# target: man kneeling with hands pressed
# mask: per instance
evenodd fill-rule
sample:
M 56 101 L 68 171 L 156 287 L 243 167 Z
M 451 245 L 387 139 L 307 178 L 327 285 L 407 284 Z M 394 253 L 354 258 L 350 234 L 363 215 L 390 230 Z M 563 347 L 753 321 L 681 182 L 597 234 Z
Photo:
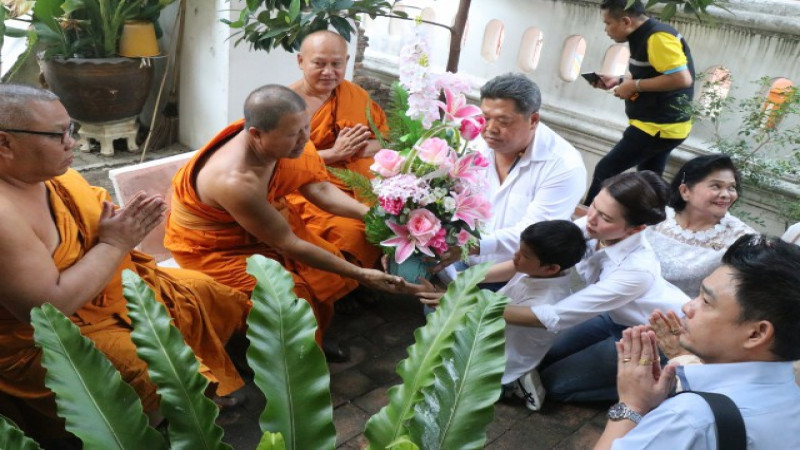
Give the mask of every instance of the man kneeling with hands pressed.
M 723 256 L 722 265 L 703 281 L 699 296 L 682 307 L 684 316 L 680 331 L 680 345 L 700 357 L 706 364 L 659 367 L 655 333 L 642 325 L 624 331 L 622 340 L 617 343 L 619 404 L 612 406 L 604 433 L 594 448 L 635 449 L 655 448 L 678 449 L 719 449 L 717 427 L 711 408 L 701 396 L 689 393 L 668 397 L 678 377 L 685 391 L 711 392 L 727 396 L 735 403 L 744 421 L 747 449 L 800 449 L 800 389 L 795 382 L 791 361 L 800 359 L 800 285 L 796 282 L 800 268 L 800 248 L 773 238 L 751 234 L 739 238 Z

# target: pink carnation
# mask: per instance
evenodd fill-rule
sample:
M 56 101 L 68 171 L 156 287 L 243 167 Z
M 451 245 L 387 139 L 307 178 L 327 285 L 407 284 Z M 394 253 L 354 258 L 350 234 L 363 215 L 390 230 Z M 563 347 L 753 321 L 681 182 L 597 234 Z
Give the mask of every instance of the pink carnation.
M 419 159 L 429 164 L 440 165 L 447 161 L 451 151 L 446 141 L 440 138 L 434 138 L 427 139 L 418 146 L 418 155 Z
M 374 155 L 374 162 L 370 167 L 371 170 L 383 177 L 390 177 L 398 174 L 400 171 L 405 160 L 398 152 L 388 149 L 382 149 Z
M 448 250 L 448 246 L 446 242 L 446 237 L 447 233 L 444 228 L 440 228 L 436 235 L 428 242 L 428 246 L 436 250 L 440 254 Z
M 393 198 L 379 197 L 379 203 L 382 208 L 390 214 L 395 215 L 399 215 L 402 211 L 405 203 L 403 199 Z
M 441 222 L 431 211 L 422 208 L 411 211 L 407 224 L 409 234 L 423 246 L 427 246 L 430 240 L 434 238 L 441 228 Z

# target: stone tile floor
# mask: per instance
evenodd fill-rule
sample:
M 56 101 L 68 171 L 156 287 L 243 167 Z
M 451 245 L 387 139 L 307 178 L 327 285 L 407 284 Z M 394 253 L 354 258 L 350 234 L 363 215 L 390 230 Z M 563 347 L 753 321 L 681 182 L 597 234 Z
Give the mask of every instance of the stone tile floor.
M 330 332 L 351 347 L 352 359 L 348 363 L 329 364 L 331 376 L 331 395 L 334 408 L 334 421 L 337 431 L 337 449 L 362 449 L 367 445 L 362 434 L 366 421 L 388 402 L 386 393 L 389 388 L 400 381 L 395 371 L 396 364 L 406 356 L 406 348 L 413 343 L 413 331 L 424 323 L 421 305 L 412 297 L 382 296 L 377 304 L 366 307 L 359 316 L 338 316 Z M 494 420 L 487 430 L 487 449 L 590 449 L 604 428 L 607 405 L 576 405 L 547 401 L 542 411 L 533 413 L 520 403 L 496 403 Z M 225 426 L 226 440 L 236 449 L 255 449 L 261 434 L 258 425 L 258 418 L 264 406 L 264 398 L 251 382 L 244 388 L 250 398 L 234 423 Z
M 413 298 L 382 295 L 378 303 L 367 308 L 358 316 L 338 316 L 330 332 L 351 347 L 351 362 L 329 365 L 331 376 L 331 393 L 334 409 L 334 420 L 337 431 L 337 449 L 362 449 L 367 445 L 362 434 L 366 420 L 387 403 L 386 391 L 400 380 L 395 371 L 396 364 L 406 356 L 406 349 L 413 341 L 413 331 L 424 323 L 421 305 Z M 496 404 L 494 420 L 487 430 L 487 449 L 583 449 L 592 447 L 602 431 L 607 405 L 567 404 L 547 400 L 542 412 L 530 412 L 521 404 Z M 264 397 L 251 381 L 244 389 L 249 400 L 238 412 L 238 418 L 224 417 L 229 423 L 225 427 L 225 439 L 237 450 L 255 449 L 261 436 L 258 424 L 258 418 L 265 405 Z M 92 184 L 112 189 L 106 173 L 109 169 L 139 162 L 140 154 L 120 151 L 112 157 L 76 151 L 73 167 L 80 171 Z M 185 146 L 175 144 L 164 149 L 152 151 L 146 156 L 149 160 L 187 151 Z

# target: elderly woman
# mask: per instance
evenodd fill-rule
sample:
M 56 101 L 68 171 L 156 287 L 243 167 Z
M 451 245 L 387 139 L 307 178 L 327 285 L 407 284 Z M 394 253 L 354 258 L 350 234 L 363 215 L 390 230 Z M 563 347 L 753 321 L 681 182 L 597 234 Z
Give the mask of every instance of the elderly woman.
M 686 162 L 677 173 L 670 186 L 669 206 L 666 210 L 667 218 L 662 222 L 647 229 L 645 234 L 661 264 L 661 273 L 664 278 L 678 287 L 691 298 L 698 294 L 701 281 L 720 265 L 720 261 L 727 248 L 739 237 L 745 234 L 754 233 L 753 229 L 728 212 L 738 198 L 739 174 L 729 156 L 719 154 L 698 157 Z

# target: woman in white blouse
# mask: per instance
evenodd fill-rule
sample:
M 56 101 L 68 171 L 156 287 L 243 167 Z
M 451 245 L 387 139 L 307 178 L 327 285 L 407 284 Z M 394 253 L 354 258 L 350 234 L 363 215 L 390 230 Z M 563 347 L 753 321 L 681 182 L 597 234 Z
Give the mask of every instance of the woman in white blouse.
M 695 158 L 685 163 L 671 182 L 669 204 L 666 220 L 646 230 L 645 234 L 660 262 L 662 276 L 692 298 L 698 295 L 701 281 L 720 265 L 721 257 L 732 243 L 742 235 L 756 232 L 750 227 L 729 213 L 730 207 L 738 200 L 739 174 L 730 158 L 720 153 Z
M 685 294 L 662 278 L 656 256 L 642 233 L 646 227 L 664 220 L 668 186 L 652 171 L 633 173 L 623 173 L 607 180 L 589 208 L 587 216 L 576 222 L 584 231 L 588 248 L 584 259 L 574 267 L 587 286 L 554 305 L 506 307 L 505 319 L 510 324 L 536 323 L 559 335 L 539 368 L 541 380 L 550 397 L 563 401 L 603 401 L 616 399 L 616 352 L 613 341 L 620 338 L 622 330 L 630 326 L 646 323 L 653 309 L 677 309 L 688 300 Z

